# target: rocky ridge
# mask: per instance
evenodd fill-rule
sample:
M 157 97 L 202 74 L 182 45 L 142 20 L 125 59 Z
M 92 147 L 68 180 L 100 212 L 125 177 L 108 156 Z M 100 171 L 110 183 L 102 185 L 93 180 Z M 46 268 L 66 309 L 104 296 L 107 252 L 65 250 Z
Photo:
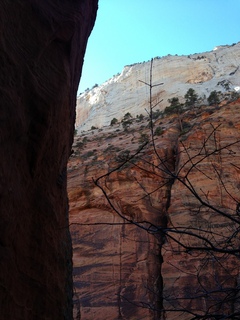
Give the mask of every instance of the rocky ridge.
M 155 57 L 153 67 L 153 80 L 154 84 L 163 83 L 163 85 L 155 88 L 153 92 L 153 98 L 157 101 L 163 100 L 159 106 L 162 111 L 168 104 L 168 99 L 175 97 L 182 98 L 189 88 L 193 88 L 200 97 L 199 104 L 204 104 L 211 91 L 215 90 L 227 93 L 230 91 L 240 90 L 240 70 L 239 66 L 240 56 L 240 43 L 229 46 L 219 46 L 208 52 L 193 54 L 186 56 L 175 56 Z M 125 66 L 121 73 L 115 76 L 104 83 L 90 90 L 87 90 L 78 97 L 77 102 L 77 108 L 76 127 L 78 131 L 88 130 L 93 126 L 100 128 L 109 125 L 112 118 L 116 118 L 120 121 L 126 112 L 130 112 L 134 117 L 145 112 L 148 99 L 148 88 L 143 82 L 149 83 L 149 78 L 150 62 L 144 62 L 131 65 Z

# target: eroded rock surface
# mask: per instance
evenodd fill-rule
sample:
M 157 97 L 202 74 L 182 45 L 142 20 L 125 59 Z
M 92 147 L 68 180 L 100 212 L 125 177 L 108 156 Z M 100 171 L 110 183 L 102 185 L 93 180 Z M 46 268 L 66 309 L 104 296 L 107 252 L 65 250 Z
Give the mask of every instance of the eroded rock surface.
M 225 93 L 229 91 L 233 91 L 236 87 L 240 88 L 240 70 L 239 66 L 240 54 L 240 43 L 230 46 L 219 46 L 215 50 L 208 52 L 193 54 L 186 56 L 172 56 L 158 57 L 154 58 L 153 67 L 153 78 L 154 84 L 164 83 L 163 85 L 153 88 L 152 97 L 156 103 L 161 100 L 161 104 L 156 107 L 162 110 L 169 105 L 168 99 L 175 97 L 179 97 L 181 103 L 189 88 L 193 88 L 202 100 L 201 103 L 207 103 L 206 99 L 209 95 L 211 91 L 216 90 Z M 134 116 L 146 113 L 145 109 L 148 103 L 148 90 L 145 83 L 149 83 L 149 73 L 151 62 L 146 62 L 125 66 L 121 73 L 96 87 L 83 93 L 78 97 L 77 104 L 77 114 L 76 125 L 79 131 L 88 130 L 93 126 L 100 128 L 109 125 L 113 117 L 121 120 L 126 112 L 130 112 Z
M 160 135 L 155 137 L 158 157 L 150 144 L 132 164 L 128 163 L 121 167 L 121 163 L 135 153 L 144 142 L 149 132 L 146 118 L 141 121 L 136 118 L 126 131 L 120 123 L 102 130 L 94 130 L 86 132 L 81 136 L 75 137 L 74 152 L 69 162 L 68 175 L 68 190 L 70 202 L 70 228 L 73 240 L 74 282 L 76 293 L 75 298 L 76 308 L 84 320 L 123 319 L 159 319 L 161 315 L 157 310 L 164 309 L 177 309 L 189 307 L 189 299 L 190 290 L 199 289 L 199 283 L 206 287 L 214 270 L 220 265 L 213 259 L 201 268 L 204 257 L 188 253 L 179 249 L 175 242 L 165 238 L 161 232 L 154 232 L 154 227 L 188 226 L 199 228 L 213 228 L 218 234 L 230 232 L 232 225 L 220 216 L 209 214 L 178 180 L 170 179 L 166 169 L 176 172 L 183 166 L 181 176 L 189 169 L 189 156 L 195 156 L 202 147 L 206 153 L 216 149 L 240 140 L 239 121 L 240 100 L 220 106 L 194 108 L 183 114 L 184 132 L 180 130 L 179 119 L 176 115 L 156 120 L 155 128 L 160 127 L 162 131 Z M 234 215 L 236 203 L 239 199 L 239 152 L 240 147 L 239 142 L 202 161 L 199 170 L 194 169 L 189 177 L 198 192 L 214 206 Z M 219 268 L 218 279 L 229 279 L 224 282 L 234 288 L 238 271 L 238 262 L 230 258 L 227 262 L 221 261 L 228 271 Z M 104 179 L 97 180 L 104 189 L 111 203 L 119 213 L 114 212 L 100 189 L 93 180 L 109 172 L 119 165 L 118 169 Z M 203 298 L 191 301 L 191 306 L 201 311 L 207 308 Z M 179 319 L 179 313 L 165 312 L 166 319 Z M 197 243 L 195 239 L 182 239 L 192 245 Z M 181 319 L 190 319 L 189 314 L 181 312 Z M 225 308 L 234 309 L 233 301 Z M 140 228 L 130 222 L 138 223 L 146 229 Z M 184 297 L 181 302 L 175 297 Z M 212 283 L 212 290 L 217 283 Z M 166 170 L 159 171 L 160 166 Z M 120 215 L 126 217 L 125 222 Z
M 31 319 L 72 319 L 72 253 L 70 236 L 68 226 L 68 206 L 66 190 L 66 166 L 71 150 L 75 116 L 75 99 L 88 37 L 93 27 L 97 8 L 97 0 L 69 1 L 9 1 L 3 0 L 0 4 L 0 59 L 1 63 L 0 84 L 0 138 L 1 142 L 0 163 L 0 318 L 4 320 Z

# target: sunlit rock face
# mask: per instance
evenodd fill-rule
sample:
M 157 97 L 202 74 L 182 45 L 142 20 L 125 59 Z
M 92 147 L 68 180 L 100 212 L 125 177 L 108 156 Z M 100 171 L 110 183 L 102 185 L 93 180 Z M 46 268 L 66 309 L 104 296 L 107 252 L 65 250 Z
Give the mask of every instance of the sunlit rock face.
M 240 43 L 230 46 L 219 46 L 214 51 L 188 55 L 190 56 L 172 56 L 158 57 L 154 59 L 153 68 L 153 84 L 163 84 L 154 88 L 153 93 L 153 98 L 155 102 L 162 101 L 157 108 L 162 110 L 169 105 L 168 100 L 173 97 L 179 97 L 181 101 L 189 88 L 193 88 L 201 99 L 200 103 L 206 103 L 210 92 L 214 90 L 226 92 L 240 86 L 240 70 L 239 66 L 240 54 Z M 121 120 L 126 112 L 130 112 L 134 116 L 145 113 L 145 109 L 148 102 L 148 87 L 144 83 L 149 83 L 149 78 L 150 62 L 145 62 L 124 67 L 121 73 L 115 76 L 104 83 L 93 89 L 85 92 L 80 95 L 77 100 L 77 113 L 76 126 L 79 131 L 87 130 L 94 126 L 99 128 L 110 124 L 111 119 L 114 117 Z
M 1 63 L 0 82 L 0 136 L 1 142 L 0 165 L 0 318 L 5 320 L 60 319 L 72 319 L 72 256 L 71 241 L 68 226 L 68 205 L 66 189 L 66 164 L 71 151 L 71 146 L 74 128 L 76 96 L 87 40 L 94 24 L 97 8 L 97 0 L 83 1 L 35 1 L 9 1 L 3 0 L 0 4 L 0 59 Z
M 112 211 L 106 199 L 99 188 L 94 184 L 93 179 L 98 177 L 120 164 L 117 159 L 118 150 L 128 149 L 131 153 L 137 150 L 138 144 L 138 133 L 136 132 L 134 142 L 130 141 L 134 138 L 131 134 L 121 133 L 114 137 L 109 132 L 97 133 L 86 137 L 88 141 L 84 147 L 78 147 L 81 138 L 75 140 L 74 149 L 75 151 L 69 162 L 68 177 L 68 191 L 70 207 L 70 228 L 73 244 L 73 261 L 74 265 L 73 278 L 76 294 L 74 299 L 75 303 L 75 314 L 80 313 L 83 319 L 89 319 L 108 320 L 121 318 L 126 319 L 155 319 L 159 313 L 140 306 L 142 301 L 145 306 L 150 305 L 157 310 L 159 306 L 158 298 L 162 289 L 160 246 L 161 240 L 158 236 L 154 237 L 135 226 L 126 222 L 117 214 Z M 158 177 L 131 166 L 113 174 L 107 181 L 111 199 L 114 196 L 114 203 L 123 215 L 132 220 L 139 221 L 145 220 L 159 225 L 166 224 L 166 203 L 168 199 L 168 185 L 157 192 L 153 198 L 145 197 L 144 186 L 148 185 L 148 190 L 152 190 L 159 185 Z M 169 135 L 164 141 L 162 153 L 172 157 L 172 152 L 169 147 L 173 138 L 179 130 L 170 130 Z M 154 161 L 154 155 L 149 152 L 147 156 L 150 161 Z M 141 165 L 147 170 L 147 166 L 142 161 Z
M 142 319 L 152 320 L 161 318 L 170 319 L 191 319 L 192 315 L 183 311 L 187 308 L 204 312 L 210 307 L 203 298 L 189 299 L 190 294 L 201 295 L 206 288 L 217 291 L 222 286 L 236 287 L 239 270 L 238 261 L 231 258 L 221 260 L 221 266 L 214 256 L 205 264 L 205 254 L 195 253 L 190 254 L 159 232 L 154 233 L 154 226 L 161 228 L 176 226 L 212 230 L 217 234 L 227 235 L 233 229 L 233 225 L 223 217 L 205 210 L 193 195 L 176 179 L 170 179 L 166 172 L 166 168 L 175 174 L 181 169 L 179 177 L 184 176 L 192 163 L 189 159 L 190 155 L 196 163 L 202 156 L 196 156 L 202 149 L 203 161 L 191 171 L 188 177 L 201 197 L 217 208 L 220 208 L 234 216 L 239 195 L 239 154 L 240 150 L 239 135 L 240 100 L 220 106 L 204 106 L 186 111 L 182 116 L 183 123 L 188 124 L 188 130 L 181 132 L 179 124 L 179 118 L 175 115 L 156 120 L 155 126 L 162 129 L 161 135 L 155 137 L 157 156 L 150 144 L 132 164 L 128 163 L 121 167 L 122 161 L 135 153 L 142 144 L 143 134 L 149 134 L 148 119 L 134 120 L 126 132 L 119 124 L 99 130 L 92 130 L 75 137 L 73 148 L 74 152 L 70 160 L 68 170 L 68 191 L 70 203 L 70 227 L 73 243 L 74 276 L 75 296 L 75 314 L 81 314 L 83 320 Z M 105 179 L 98 180 L 99 185 L 104 188 L 108 195 L 108 201 L 97 184 L 93 181 L 117 167 L 119 168 Z M 233 299 L 224 306 L 226 313 L 238 309 Z M 194 245 L 199 244 L 195 238 L 181 236 L 180 240 L 187 244 Z M 204 154 L 209 153 L 216 148 L 220 149 L 228 145 L 230 146 L 205 159 Z M 180 314 L 172 311 L 162 313 L 157 310 L 165 309 L 170 310 L 183 310 Z M 146 229 L 142 229 L 131 222 L 140 223 Z M 165 170 L 159 171 L 163 159 Z M 217 268 L 216 278 L 211 277 Z M 109 200 L 117 212 L 110 207 Z M 214 299 L 220 299 L 215 294 Z M 213 128 L 217 128 L 213 135 Z

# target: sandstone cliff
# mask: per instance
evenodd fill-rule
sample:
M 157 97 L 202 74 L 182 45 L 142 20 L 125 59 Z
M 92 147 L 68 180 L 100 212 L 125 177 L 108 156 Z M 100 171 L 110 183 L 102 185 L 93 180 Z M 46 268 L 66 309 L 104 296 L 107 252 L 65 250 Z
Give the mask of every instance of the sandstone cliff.
M 48 0 L 44 1 L 11 1 L 1 0 L 0 5 L 0 59 L 1 63 L 0 84 L 0 136 L 1 142 L 0 165 L 0 319 L 5 320 L 17 320 L 50 319 L 55 320 L 72 319 L 72 252 L 70 235 L 68 227 L 68 205 L 66 187 L 66 171 L 67 161 L 70 154 L 74 128 L 76 96 L 87 40 L 95 21 L 97 6 L 97 0 L 65 1 Z
M 240 43 L 230 46 L 222 46 L 216 47 L 214 51 L 184 56 L 175 56 L 155 57 L 154 62 L 153 74 L 154 84 L 163 83 L 163 85 L 155 88 L 153 92 L 153 97 L 156 101 L 163 100 L 160 106 L 161 111 L 168 105 L 168 99 L 176 96 L 182 99 L 189 88 L 193 88 L 201 98 L 201 103 L 206 103 L 206 99 L 213 90 L 221 91 L 225 93 L 234 90 L 234 88 L 240 89 L 240 70 L 239 66 L 240 56 Z M 88 130 L 93 126 L 100 128 L 109 125 L 112 118 L 114 117 L 121 120 L 126 112 L 130 112 L 134 116 L 144 113 L 148 99 L 147 92 L 147 87 L 143 82 L 149 82 L 149 76 L 150 62 L 146 62 L 125 66 L 121 73 L 115 76 L 99 86 L 80 95 L 77 100 L 77 113 L 76 126 L 79 131 Z
M 215 207 L 234 215 L 239 198 L 240 163 L 239 159 L 240 143 L 239 118 L 240 100 L 230 103 L 223 103 L 219 106 L 191 108 L 182 115 L 183 131 L 179 125 L 178 115 L 164 116 L 155 120 L 154 129 L 161 128 L 155 136 L 156 152 L 151 143 L 146 145 L 137 158 L 122 164 L 125 160 L 130 158 L 147 140 L 149 136 L 148 118 L 134 119 L 126 131 L 119 122 L 113 126 L 89 131 L 75 137 L 72 156 L 68 168 L 68 191 L 70 203 L 70 227 L 73 243 L 73 248 L 75 299 L 75 310 L 84 320 L 141 319 L 160 319 L 161 315 L 167 319 L 191 319 L 190 315 L 184 312 L 184 308 L 201 312 L 209 308 L 205 300 L 207 287 L 216 292 L 217 285 L 237 287 L 236 280 L 239 270 L 238 260 L 233 257 L 221 260 L 212 255 L 211 259 L 206 259 L 206 254 L 191 253 L 178 247 L 177 243 L 164 236 L 159 230 L 170 226 L 189 228 L 193 227 L 199 230 L 214 230 L 218 236 L 214 236 L 215 241 L 220 241 L 219 234 L 227 235 L 234 226 L 222 216 L 205 207 L 176 179 L 170 179 L 167 170 L 177 173 L 180 169 L 179 177 L 188 177 L 203 199 Z M 181 236 L 177 239 L 188 245 L 199 245 L 199 239 Z M 109 202 L 100 189 L 94 182 L 98 177 L 111 172 L 115 167 L 119 167 L 116 171 L 97 181 L 108 195 Z M 162 309 L 171 310 L 182 309 L 183 313 L 166 312 L 164 316 L 158 310 Z M 234 301 L 227 301 L 225 310 L 234 310 L 235 306 Z M 190 158 L 194 159 L 195 164 L 188 175 L 186 175 L 192 162 Z M 199 158 L 217 149 L 211 156 L 204 157 L 198 164 Z M 212 275 L 217 267 L 219 271 L 214 281 Z M 193 293 L 198 295 L 197 299 L 191 299 Z M 115 207 L 119 214 L 114 211 L 111 205 Z M 211 296 L 212 300 L 220 297 Z M 142 228 L 131 222 L 138 223 Z

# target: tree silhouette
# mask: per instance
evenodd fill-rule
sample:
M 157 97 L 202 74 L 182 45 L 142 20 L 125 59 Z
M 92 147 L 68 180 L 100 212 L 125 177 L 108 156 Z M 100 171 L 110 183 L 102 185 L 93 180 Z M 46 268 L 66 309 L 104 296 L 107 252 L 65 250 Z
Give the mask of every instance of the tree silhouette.
M 149 83 L 143 82 L 149 87 L 149 108 L 148 112 L 150 128 L 149 139 L 145 141 L 135 153 L 124 158 L 122 162 L 105 174 L 93 181 L 102 191 L 111 207 L 126 223 L 133 224 L 152 235 L 158 241 L 160 250 L 159 258 L 162 262 L 162 266 L 158 281 L 158 288 L 148 287 L 157 303 L 151 305 L 140 300 L 138 306 L 155 311 L 156 319 L 170 319 L 176 317 L 183 319 L 240 319 L 240 298 L 239 267 L 240 245 L 239 241 L 240 223 L 240 201 L 238 192 L 236 188 L 240 167 L 239 155 L 240 139 L 225 144 L 221 134 L 221 124 L 215 125 L 211 123 L 206 124 L 201 140 L 190 139 L 187 143 L 180 136 L 176 145 L 172 146 L 171 153 L 164 153 L 154 134 L 155 130 L 155 124 L 152 116 L 155 108 L 161 101 L 155 102 L 152 97 L 152 89 L 162 84 L 153 84 L 152 80 L 153 60 L 151 62 Z M 127 164 L 159 179 L 159 183 L 154 190 L 148 190 L 149 186 L 138 183 L 145 192 L 145 197 L 150 199 L 153 195 L 163 189 L 166 197 L 166 210 L 160 224 L 144 220 L 132 219 L 121 210 L 109 193 L 108 183 L 112 174 L 125 169 Z M 164 272 L 172 272 L 173 276 L 172 281 L 166 282 L 163 277 Z M 188 101 L 195 101 L 196 95 L 191 91 L 188 96 Z M 172 198 L 173 192 L 178 200 L 179 207 L 175 207 Z M 149 161 L 150 148 L 154 157 Z M 186 282 L 186 278 L 191 279 L 191 283 Z

